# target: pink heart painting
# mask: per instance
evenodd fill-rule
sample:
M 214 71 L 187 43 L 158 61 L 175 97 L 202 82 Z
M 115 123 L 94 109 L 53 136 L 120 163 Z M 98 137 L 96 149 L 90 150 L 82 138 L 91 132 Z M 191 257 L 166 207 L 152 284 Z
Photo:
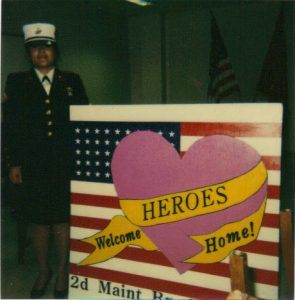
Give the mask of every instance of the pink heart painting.
M 195 142 L 182 157 L 168 141 L 158 134 L 150 131 L 138 131 L 124 138 L 117 147 L 114 153 L 112 161 L 112 176 L 119 199 L 147 199 L 188 190 L 204 187 L 227 181 L 245 174 L 255 167 L 261 160 L 260 155 L 253 148 L 237 138 L 223 135 L 214 135 L 205 137 Z M 258 210 L 267 193 L 265 182 L 259 191 L 244 201 L 227 209 L 170 223 L 144 227 L 140 227 L 148 237 L 169 260 L 180 274 L 192 268 L 194 264 L 183 261 L 202 251 L 203 247 L 189 236 L 210 233 L 227 224 L 238 221 Z

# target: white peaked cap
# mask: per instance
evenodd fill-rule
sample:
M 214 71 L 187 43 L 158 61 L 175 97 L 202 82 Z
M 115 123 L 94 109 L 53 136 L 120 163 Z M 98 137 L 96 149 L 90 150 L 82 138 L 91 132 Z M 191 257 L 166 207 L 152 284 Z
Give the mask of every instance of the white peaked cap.
M 56 42 L 55 35 L 55 26 L 51 24 L 45 23 L 35 23 L 31 24 L 23 25 L 24 39 L 25 44 L 30 43 L 41 43 L 45 44 L 50 45 Z

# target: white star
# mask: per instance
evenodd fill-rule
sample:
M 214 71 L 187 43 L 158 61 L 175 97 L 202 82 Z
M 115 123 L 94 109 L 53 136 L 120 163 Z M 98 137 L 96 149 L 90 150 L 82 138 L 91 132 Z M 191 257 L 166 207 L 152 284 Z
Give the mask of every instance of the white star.
M 105 154 L 105 156 L 110 156 L 110 151 L 106 151 Z
M 125 131 L 126 135 L 130 134 L 132 132 L 128 129 Z
M 86 144 L 90 144 L 90 140 L 88 139 L 86 140 L 85 141 Z
M 118 129 L 116 129 L 115 132 L 116 135 L 119 135 L 120 134 L 120 130 Z
M 174 137 L 175 133 L 176 132 L 171 131 L 170 133 L 169 131 L 169 135 L 170 137 Z
M 118 145 L 119 143 L 118 139 L 116 142 L 115 140 L 115 144 Z
M 86 177 L 87 175 L 89 177 L 91 174 L 91 172 L 87 171 L 86 173 Z
M 90 155 L 90 151 L 88 150 L 86 150 L 85 153 L 86 155 Z
M 109 134 L 110 132 L 110 130 L 108 129 L 106 129 L 104 130 L 105 134 Z
M 110 177 L 110 173 L 105 173 L 105 177 L 108 178 Z
M 100 130 L 99 129 L 95 129 L 95 134 L 99 134 L 100 132 Z
M 157 132 L 161 135 L 163 135 L 163 132 L 161 131 Z
M 96 177 L 100 177 L 100 173 L 98 172 L 96 172 L 95 175 Z
M 105 140 L 105 145 L 109 145 L 110 143 L 110 141 L 109 140 Z
M 82 150 L 77 149 L 76 152 L 77 155 L 80 155 L 81 151 Z
M 173 143 L 170 144 L 174 147 L 175 147 L 175 144 Z
M 95 155 L 99 156 L 100 155 L 100 151 L 95 151 Z
M 87 133 L 88 134 L 90 130 L 87 128 L 85 129 L 85 133 Z
M 81 171 L 77 170 L 79 171 L 76 171 L 76 173 L 79 177 L 81 175 Z
M 99 166 L 100 164 L 99 160 L 98 162 L 97 160 L 95 163 L 96 166 Z
M 90 165 L 90 161 L 86 161 L 85 165 L 86 164 L 88 167 Z
M 80 133 L 80 128 L 76 128 L 75 131 L 76 133 Z
M 99 140 L 95 140 L 95 144 L 98 145 L 99 145 L 100 141 Z
M 80 139 L 76 139 L 76 144 L 80 144 L 81 140 L 80 142 Z
M 108 162 L 105 162 L 105 166 L 108 167 L 110 166 L 110 162 L 106 161 Z
M 80 165 L 81 163 L 80 159 L 79 161 L 78 159 L 76 162 L 77 165 Z

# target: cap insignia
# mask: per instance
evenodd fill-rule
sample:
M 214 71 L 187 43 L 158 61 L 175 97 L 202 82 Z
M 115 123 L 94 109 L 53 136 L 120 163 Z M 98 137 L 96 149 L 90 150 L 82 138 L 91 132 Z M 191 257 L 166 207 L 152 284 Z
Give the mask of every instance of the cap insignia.
M 39 34 L 42 33 L 42 29 L 38 27 L 37 26 L 37 30 L 36 28 L 35 34 Z

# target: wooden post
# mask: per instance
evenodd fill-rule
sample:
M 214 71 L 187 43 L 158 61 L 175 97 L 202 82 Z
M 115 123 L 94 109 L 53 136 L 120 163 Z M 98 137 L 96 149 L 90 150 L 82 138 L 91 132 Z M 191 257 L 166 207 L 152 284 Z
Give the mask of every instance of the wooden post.
M 238 250 L 234 250 L 230 256 L 230 269 L 231 285 L 231 289 L 232 291 L 237 290 L 241 291 L 243 293 L 247 293 L 248 291 L 247 265 L 247 258 L 246 253 L 242 253 L 242 252 Z
M 283 257 L 283 259 L 287 274 L 290 287 L 292 295 L 293 295 L 294 291 L 294 251 L 292 223 L 292 211 L 288 209 L 285 210 L 280 212 L 280 218 L 281 240 L 281 245 Z

